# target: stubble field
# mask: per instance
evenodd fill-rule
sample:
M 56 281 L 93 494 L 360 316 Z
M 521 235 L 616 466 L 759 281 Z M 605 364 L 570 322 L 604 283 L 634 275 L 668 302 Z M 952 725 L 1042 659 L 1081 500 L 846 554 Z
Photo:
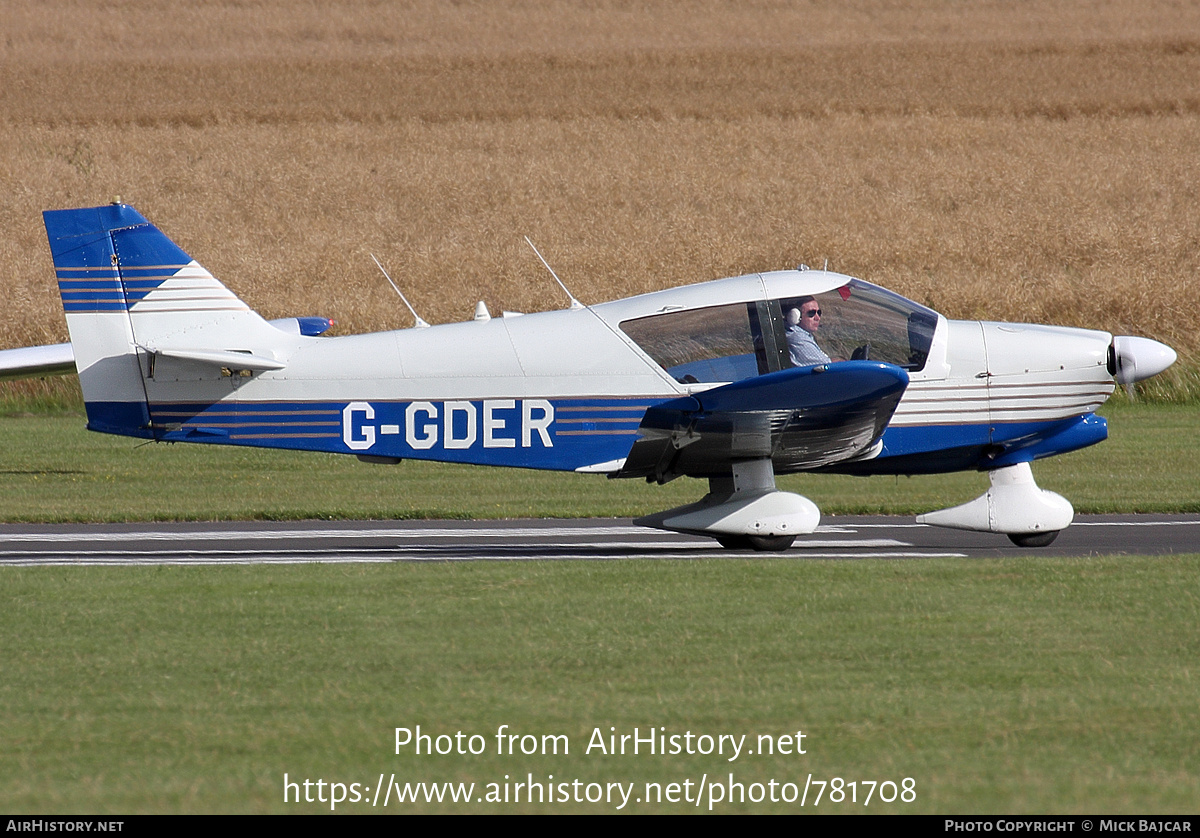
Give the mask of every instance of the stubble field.
M 469 317 L 478 298 L 494 309 L 541 310 L 565 303 L 522 239 L 531 236 L 578 298 L 593 302 L 688 282 L 809 262 L 863 276 L 955 316 L 1080 325 L 1164 339 L 1184 356 L 1171 382 L 1189 392 L 1196 389 L 1200 118 L 1200 9 L 1167 3 L 756 3 L 303 3 L 6 2 L 0 61 L 0 218 L 9 312 L 3 347 L 67 339 L 40 217 L 42 209 L 105 203 L 116 195 L 133 204 L 265 316 L 319 313 L 337 319 L 339 334 L 405 326 L 411 321 L 368 257 L 378 255 L 426 319 L 437 323 Z

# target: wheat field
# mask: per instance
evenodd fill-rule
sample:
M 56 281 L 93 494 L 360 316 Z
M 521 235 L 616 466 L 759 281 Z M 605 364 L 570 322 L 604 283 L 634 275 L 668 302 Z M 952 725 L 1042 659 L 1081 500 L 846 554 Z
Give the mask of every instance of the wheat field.
M 0 245 L 8 295 L 2 348 L 68 339 L 39 212 L 106 202 L 118 194 L 267 317 L 319 314 L 337 319 L 339 334 L 410 326 L 410 317 L 369 258 L 377 255 L 427 321 L 466 320 L 480 298 L 495 311 L 552 309 L 567 303 L 522 239 L 529 235 L 578 298 L 596 302 L 688 282 L 809 263 L 876 281 L 955 317 L 1047 322 L 1152 336 L 1178 348 L 1185 369 L 1196 365 L 1200 238 L 1200 5 L 1163 0 L 758 2 L 650 2 L 538 0 L 504 2 L 217 0 L 5 0 L 0 12 Z

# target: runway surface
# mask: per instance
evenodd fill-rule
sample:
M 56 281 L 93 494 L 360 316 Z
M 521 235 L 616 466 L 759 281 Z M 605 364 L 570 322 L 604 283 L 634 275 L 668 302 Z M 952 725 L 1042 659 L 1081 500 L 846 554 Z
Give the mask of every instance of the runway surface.
M 902 559 L 933 557 L 977 558 L 981 557 L 1200 554 L 1200 515 L 1081 516 L 1048 548 L 1017 549 L 1005 536 L 947 530 L 915 524 L 911 518 L 872 516 L 828 517 L 815 533 L 801 537 L 783 554 L 723 550 L 713 540 L 634 527 L 628 519 L 457 521 L 400 521 L 171 523 L 107 525 L 0 525 L 0 566 L 34 566 L 283 564 L 315 562 L 355 562 L 537 560 L 691 559 L 709 557 L 742 558 L 785 557 L 789 559 Z

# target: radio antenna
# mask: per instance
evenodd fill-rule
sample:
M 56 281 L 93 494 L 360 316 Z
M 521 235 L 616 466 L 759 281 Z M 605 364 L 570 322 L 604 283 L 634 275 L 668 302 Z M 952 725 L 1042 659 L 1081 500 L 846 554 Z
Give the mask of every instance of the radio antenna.
M 534 245 L 528 236 L 525 236 L 525 240 L 539 259 L 549 272 L 559 286 L 570 300 L 570 307 L 572 310 L 584 308 L 586 307 L 576 299 L 566 287 L 542 255 Z
M 595 310 L 579 302 L 570 292 L 534 245 L 527 235 L 526 241 L 563 291 L 571 300 L 570 310 L 585 310 L 590 313 L 621 342 L 631 347 L 637 347 L 629 337 L 622 333 Z M 664 370 L 648 358 L 643 356 L 644 362 L 649 369 L 661 377 L 673 387 L 678 386 L 678 382 Z
M 431 325 L 425 321 L 420 317 L 393 280 L 391 278 L 380 262 L 372 253 L 371 257 L 388 282 L 398 295 L 415 319 L 415 326 L 418 328 L 427 328 Z

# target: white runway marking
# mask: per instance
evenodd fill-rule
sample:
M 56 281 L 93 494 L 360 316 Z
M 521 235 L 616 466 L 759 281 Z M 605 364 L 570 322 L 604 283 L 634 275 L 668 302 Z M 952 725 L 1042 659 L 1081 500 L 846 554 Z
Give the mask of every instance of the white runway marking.
M 627 525 L 469 526 L 422 525 L 373 527 L 368 523 L 357 527 L 283 528 L 256 529 L 241 525 L 229 530 L 190 525 L 115 531 L 104 527 L 58 528 L 54 531 L 5 533 L 1 539 L 0 564 L 11 566 L 102 566 L 295 564 L 302 563 L 570 560 L 663 559 L 718 557 L 769 557 L 782 554 L 722 549 L 712 540 Z M 805 558 L 920 557 L 948 555 L 944 552 L 914 551 L 910 543 L 892 538 L 855 537 L 854 529 L 824 526 L 816 531 L 821 537 L 800 537 L 790 555 Z
M 672 533 L 633 526 L 559 527 L 464 527 L 460 528 L 415 526 L 406 528 L 326 529 L 232 529 L 217 531 L 182 531 L 147 530 L 120 532 L 95 531 L 72 533 L 7 533 L 2 537 L 5 543 L 59 543 L 79 541 L 119 542 L 190 540 L 194 541 L 261 540 L 301 540 L 331 538 L 360 539 L 387 538 L 411 539 L 448 538 L 562 537 L 635 536 L 645 539 L 673 537 Z M 854 534 L 858 528 L 910 526 L 927 527 L 919 524 L 903 525 L 862 524 L 850 528 L 843 526 L 817 526 L 816 535 Z M 873 546 L 898 545 L 904 543 L 885 539 Z M 823 544 L 811 540 L 801 535 L 807 545 Z
M 663 555 L 634 553 L 602 557 L 583 557 L 575 553 L 550 554 L 531 556 L 512 556 L 446 555 L 424 556 L 409 554 L 379 554 L 374 551 L 362 554 L 329 553 L 322 551 L 282 554 L 265 551 L 243 551 L 235 554 L 188 553 L 176 555 L 168 553 L 84 552 L 65 555 L 53 554 L 32 558 L 5 559 L 0 563 L 13 567 L 56 566 L 200 566 L 288 564 L 433 562 L 474 561 L 553 561 L 582 559 L 607 561 L 635 559 L 663 559 Z M 805 552 L 802 558 L 843 559 L 929 558 L 950 557 L 964 558 L 967 554 L 944 552 L 895 552 L 873 553 L 851 552 Z M 709 553 L 702 553 L 694 558 L 715 556 L 723 558 L 773 558 L 788 557 L 787 553 L 767 553 L 723 551 L 718 549 Z
M 601 535 L 653 535 L 654 531 L 639 527 L 513 528 L 469 528 L 415 527 L 402 529 L 359 529 L 240 530 L 167 532 L 162 530 L 129 532 L 47 533 L 15 533 L 4 537 L 5 542 L 54 543 L 77 541 L 121 542 L 186 540 L 191 541 L 266 540 L 340 538 L 352 539 L 385 538 L 410 539 L 563 536 L 576 535 L 590 537 Z
M 1074 527 L 1153 527 L 1176 526 L 1200 526 L 1200 520 L 1139 521 L 1084 521 L 1076 520 L 1069 526 Z M 837 524 L 819 526 L 816 532 L 853 532 L 859 529 L 879 528 L 894 529 L 928 529 L 931 525 L 916 523 L 856 523 L 839 528 Z
M 1077 521 L 1071 524 L 1072 527 L 1147 527 L 1196 526 L 1200 525 L 1200 520 L 1194 521 L 1147 521 L 1125 522 L 1100 522 Z

